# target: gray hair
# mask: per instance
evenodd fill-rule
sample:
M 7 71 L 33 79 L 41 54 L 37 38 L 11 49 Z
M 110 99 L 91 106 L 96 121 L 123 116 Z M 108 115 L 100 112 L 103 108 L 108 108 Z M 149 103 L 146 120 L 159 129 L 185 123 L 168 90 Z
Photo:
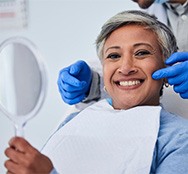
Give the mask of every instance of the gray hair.
M 146 28 L 151 30 L 157 35 L 158 39 L 159 45 L 165 58 L 168 58 L 172 53 L 176 52 L 178 48 L 177 45 L 175 37 L 170 29 L 165 25 L 159 21 L 158 21 L 156 17 L 150 15 L 144 12 L 135 10 L 129 10 L 131 11 L 126 11 L 119 13 L 108 20 L 102 27 L 102 29 L 96 40 L 96 46 L 97 54 L 100 60 L 102 60 L 103 54 L 104 45 L 107 39 L 113 31 L 123 26 L 131 24 L 140 25 L 146 27 Z

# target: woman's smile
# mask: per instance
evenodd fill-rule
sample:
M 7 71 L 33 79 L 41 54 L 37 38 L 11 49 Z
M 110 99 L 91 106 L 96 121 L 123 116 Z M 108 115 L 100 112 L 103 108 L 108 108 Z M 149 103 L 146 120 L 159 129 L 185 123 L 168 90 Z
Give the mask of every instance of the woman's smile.
M 143 79 L 131 79 L 127 80 L 118 80 L 113 82 L 117 85 L 118 89 L 119 88 L 123 90 L 128 90 L 135 89 L 141 86 L 144 81 Z

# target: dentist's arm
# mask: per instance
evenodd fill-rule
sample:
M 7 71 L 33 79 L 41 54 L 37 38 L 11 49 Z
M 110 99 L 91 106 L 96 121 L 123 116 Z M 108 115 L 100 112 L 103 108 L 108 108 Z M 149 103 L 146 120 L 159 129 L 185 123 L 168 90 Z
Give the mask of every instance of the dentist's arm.
M 163 78 L 167 78 L 169 84 L 174 86 L 173 88 L 175 92 L 180 94 L 180 96 L 184 99 L 188 99 L 188 52 L 177 52 L 173 54 L 164 62 L 168 65 L 173 65 L 159 70 L 157 71 L 152 75 L 153 79 L 157 79 L 156 80 Z

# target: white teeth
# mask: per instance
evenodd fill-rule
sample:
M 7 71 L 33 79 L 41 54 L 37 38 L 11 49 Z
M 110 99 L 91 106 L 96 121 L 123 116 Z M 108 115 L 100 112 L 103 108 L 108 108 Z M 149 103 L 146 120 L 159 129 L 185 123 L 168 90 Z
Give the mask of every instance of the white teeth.
M 124 86 L 133 86 L 141 83 L 140 82 L 139 80 L 134 80 L 136 81 L 121 81 L 120 80 L 119 85 Z

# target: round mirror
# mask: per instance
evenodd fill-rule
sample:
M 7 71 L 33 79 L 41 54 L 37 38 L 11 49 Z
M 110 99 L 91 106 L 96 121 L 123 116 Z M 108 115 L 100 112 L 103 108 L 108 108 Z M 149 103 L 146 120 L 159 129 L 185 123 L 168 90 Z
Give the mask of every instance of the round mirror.
M 45 97 L 46 91 L 46 74 L 45 67 L 40 54 L 38 50 L 34 44 L 26 38 L 20 37 L 13 37 L 3 42 L 0 46 L 0 108 L 7 117 L 14 123 L 16 130 L 16 136 L 23 136 L 23 128 L 27 121 L 31 118 L 35 116 L 41 107 L 43 103 Z

